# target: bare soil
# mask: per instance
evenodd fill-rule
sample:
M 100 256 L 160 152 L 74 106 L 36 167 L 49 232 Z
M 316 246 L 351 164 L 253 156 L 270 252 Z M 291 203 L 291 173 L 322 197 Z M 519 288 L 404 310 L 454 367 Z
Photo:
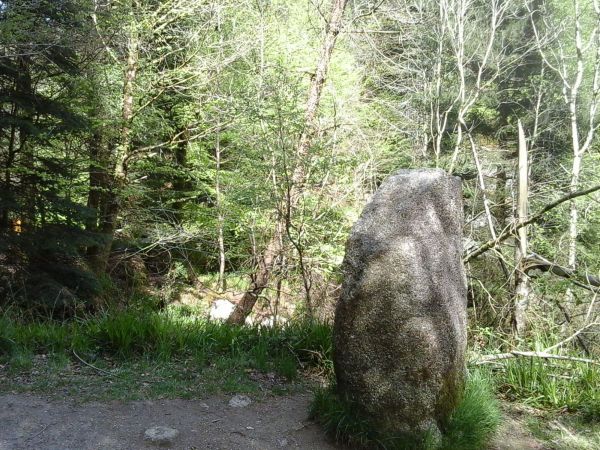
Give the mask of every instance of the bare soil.
M 304 393 L 288 396 L 270 396 L 242 408 L 229 407 L 230 397 L 214 396 L 198 400 L 113 401 L 78 404 L 67 400 L 49 400 L 42 397 L 25 394 L 0 394 L 0 450 L 26 449 L 47 450 L 124 450 L 157 448 L 156 444 L 144 441 L 144 431 L 154 426 L 165 426 L 177 429 L 180 433 L 171 447 L 177 449 L 263 449 L 296 448 L 320 450 L 338 448 L 328 441 L 319 427 L 308 420 L 307 416 L 310 394 Z
M 308 419 L 307 414 L 311 394 L 307 392 L 281 396 L 268 395 L 260 400 L 254 400 L 248 407 L 236 408 L 229 405 L 230 396 L 214 396 L 193 400 L 112 401 L 80 403 L 69 400 L 47 399 L 41 396 L 18 393 L 0 395 L 0 450 L 34 449 L 39 450 L 128 450 L 157 448 L 157 445 L 144 441 L 144 430 L 156 426 L 174 427 L 180 432 L 170 448 L 187 450 L 200 449 L 265 449 L 296 448 L 316 450 L 341 448 L 326 438 L 322 430 Z M 524 425 L 521 411 L 510 408 L 505 411 L 505 421 L 490 448 L 494 450 L 542 450 L 548 447 L 534 438 Z
M 490 450 L 545 450 L 550 448 L 533 436 L 525 424 L 525 418 L 527 414 L 532 412 L 504 402 L 503 407 L 503 421 L 492 443 Z

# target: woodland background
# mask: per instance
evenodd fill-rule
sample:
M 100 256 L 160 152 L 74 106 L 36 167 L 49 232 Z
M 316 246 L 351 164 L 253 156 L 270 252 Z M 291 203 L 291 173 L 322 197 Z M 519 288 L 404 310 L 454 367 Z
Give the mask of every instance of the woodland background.
M 240 302 L 230 322 L 242 323 L 247 314 L 328 320 L 338 294 L 345 239 L 354 220 L 383 179 L 398 168 L 437 167 L 462 177 L 465 202 L 465 261 L 468 269 L 471 346 L 474 352 L 546 351 L 566 348 L 583 359 L 598 357 L 600 262 L 600 155 L 597 136 L 600 83 L 600 2 L 596 0 L 439 0 L 435 1 L 139 0 L 1 0 L 0 9 L 0 308 L 25 320 L 40 317 L 63 320 L 109 311 L 115 315 L 132 308 L 165 309 L 171 304 L 223 297 Z

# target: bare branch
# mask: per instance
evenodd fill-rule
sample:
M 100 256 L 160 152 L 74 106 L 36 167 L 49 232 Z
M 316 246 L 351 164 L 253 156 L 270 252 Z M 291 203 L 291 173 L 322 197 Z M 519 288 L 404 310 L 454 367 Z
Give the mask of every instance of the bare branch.
M 568 194 L 547 205 L 527 220 L 517 224 L 514 224 L 505 230 L 495 239 L 490 240 L 483 244 L 475 250 L 466 255 L 463 259 L 465 263 L 493 248 L 497 245 L 515 234 L 517 230 L 523 227 L 537 222 L 549 211 L 572 199 L 590 194 L 599 190 L 600 190 L 600 185 L 597 185 L 590 188 L 571 192 Z

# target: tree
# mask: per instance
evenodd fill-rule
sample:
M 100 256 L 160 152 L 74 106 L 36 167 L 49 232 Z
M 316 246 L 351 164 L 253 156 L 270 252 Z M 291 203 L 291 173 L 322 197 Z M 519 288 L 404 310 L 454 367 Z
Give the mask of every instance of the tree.
M 543 17 L 544 36 L 533 16 L 539 12 L 530 7 L 538 50 L 546 66 L 557 75 L 562 84 L 562 96 L 568 111 L 570 129 L 572 160 L 569 189 L 572 193 L 579 189 L 583 158 L 594 142 L 595 133 L 598 126 L 598 105 L 600 89 L 600 3 L 594 0 L 591 5 L 582 6 L 580 0 L 574 0 L 572 6 L 561 14 L 552 10 L 559 10 L 562 5 L 547 2 L 541 6 L 539 16 Z M 574 270 L 577 266 L 578 206 L 574 199 L 570 204 L 568 240 L 568 267 Z M 568 289 L 567 300 L 572 300 L 572 292 Z M 584 15 L 591 19 L 585 21 Z
M 299 138 L 296 153 L 298 162 L 292 173 L 286 199 L 286 211 L 277 221 L 276 227 L 257 263 L 256 273 L 252 275 L 251 285 L 239 302 L 228 320 L 229 323 L 242 323 L 252 310 L 259 296 L 268 284 L 270 275 L 276 259 L 283 250 L 283 240 L 282 231 L 291 218 L 291 212 L 297 205 L 302 192 L 306 174 L 306 159 L 309 155 L 311 141 L 314 137 L 316 117 L 323 88 L 326 79 L 330 61 L 341 26 L 343 14 L 347 4 L 346 0 L 334 0 L 326 29 L 320 56 L 315 73 L 311 78 L 304 119 L 304 126 Z
M 201 18 L 205 12 L 204 5 L 184 0 L 170 0 L 157 5 L 154 1 L 133 0 L 110 7 L 97 7 L 95 17 L 96 30 L 105 44 L 107 68 L 108 72 L 122 71 L 122 86 L 119 117 L 113 117 L 109 119 L 118 131 L 106 139 L 98 138 L 109 149 L 95 153 L 103 158 L 94 164 L 104 173 L 100 178 L 91 173 L 90 181 L 101 185 L 91 185 L 91 191 L 102 191 L 103 195 L 90 194 L 94 200 L 90 204 L 98 203 L 98 221 L 91 226 L 105 235 L 104 245 L 91 246 L 88 251 L 90 262 L 97 272 L 105 272 L 121 208 L 120 204 L 123 191 L 128 184 L 129 168 L 132 163 L 146 155 L 151 150 L 172 145 L 174 141 L 181 141 L 184 134 L 190 140 L 190 134 L 180 129 L 170 132 L 165 141 L 152 145 L 138 140 L 138 133 L 151 134 L 157 140 L 164 128 L 152 130 L 145 126 L 146 121 L 153 120 L 156 113 L 160 111 L 160 103 L 174 90 L 184 91 L 191 88 L 200 74 L 189 70 L 200 42 L 200 27 L 191 28 L 191 18 Z M 148 83 L 152 89 L 140 89 L 141 83 Z M 104 36 L 114 34 L 118 37 L 109 41 Z

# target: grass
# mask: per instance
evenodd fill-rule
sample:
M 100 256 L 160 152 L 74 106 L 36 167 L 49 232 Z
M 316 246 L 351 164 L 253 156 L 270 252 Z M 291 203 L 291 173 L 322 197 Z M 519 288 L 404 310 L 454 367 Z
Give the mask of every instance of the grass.
M 539 358 L 520 358 L 505 362 L 502 370 L 496 375 L 501 393 L 511 400 L 517 400 L 533 407 L 562 411 L 578 412 L 586 419 L 594 421 L 600 421 L 600 369 L 596 366 L 579 362 L 558 360 L 550 362 Z
M 240 327 L 211 322 L 188 311 L 144 312 L 131 310 L 115 314 L 108 314 L 64 322 L 41 320 L 36 322 L 24 321 L 4 315 L 0 317 L 0 376 L 5 378 L 0 389 L 62 392 L 71 393 L 96 391 L 96 398 L 140 398 L 170 396 L 191 396 L 203 392 L 255 392 L 259 390 L 261 380 L 255 373 L 276 373 L 277 380 L 294 381 L 301 370 L 313 370 L 323 373 L 331 372 L 331 327 L 322 323 L 295 322 L 284 328 Z M 106 381 L 93 389 L 91 375 L 103 377 Z M 153 374 L 147 377 L 139 375 L 145 373 Z
M 453 413 L 443 431 L 441 440 L 433 435 L 426 434 L 421 436 L 411 435 L 392 435 L 379 432 L 366 415 L 360 413 L 360 408 L 345 399 L 340 399 L 335 390 L 335 386 L 319 389 L 315 394 L 311 407 L 311 417 L 319 422 L 333 439 L 352 448 L 371 448 L 395 450 L 400 449 L 425 449 L 440 448 L 446 450 L 474 450 L 483 448 L 493 435 L 502 420 L 498 400 L 494 397 L 491 379 L 478 370 L 468 376 L 462 401 Z
M 485 448 L 485 446 L 497 430 L 501 422 L 501 415 L 499 403 L 494 394 L 493 381 L 486 372 L 478 370 L 469 373 L 462 400 L 451 416 L 443 437 L 442 448 L 449 450 L 473 450 Z

